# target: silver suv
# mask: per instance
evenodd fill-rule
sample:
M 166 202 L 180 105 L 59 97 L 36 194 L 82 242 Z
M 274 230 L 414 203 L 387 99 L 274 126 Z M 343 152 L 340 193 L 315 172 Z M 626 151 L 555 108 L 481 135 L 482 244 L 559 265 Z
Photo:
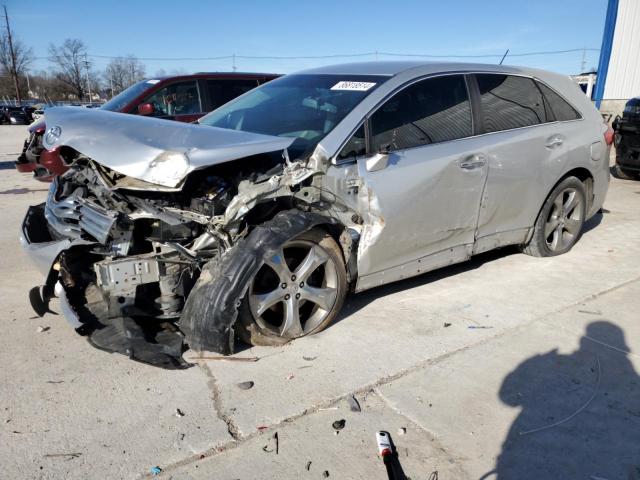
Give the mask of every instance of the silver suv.
M 324 67 L 282 77 L 247 93 L 203 117 L 196 126 L 101 111 L 85 112 L 80 109 L 48 109 L 45 148 L 59 147 L 71 169 L 52 184 L 47 203 L 31 207 L 24 221 L 22 242 L 46 276 L 46 284 L 30 291 L 34 310 L 44 315 L 50 298 L 56 294 L 69 321 L 96 346 L 171 369 L 187 366 L 181 356 L 186 347 L 232 354 L 235 334 L 255 345 L 275 345 L 325 329 L 338 314 L 349 289 L 357 292 L 469 259 L 472 255 L 507 245 L 520 245 L 525 253 L 540 257 L 566 253 L 578 240 L 584 222 L 602 207 L 609 183 L 608 147 L 604 137 L 605 127 L 597 110 L 569 78 L 540 70 L 490 65 L 435 63 L 379 62 Z

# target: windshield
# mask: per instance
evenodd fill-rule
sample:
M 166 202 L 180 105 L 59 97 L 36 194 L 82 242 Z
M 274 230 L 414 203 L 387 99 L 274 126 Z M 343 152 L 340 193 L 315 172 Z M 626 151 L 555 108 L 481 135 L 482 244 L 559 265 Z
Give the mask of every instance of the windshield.
M 101 106 L 101 109 L 113 111 L 122 111 L 123 108 L 146 90 L 152 87 L 160 81 L 158 80 L 144 80 L 132 85 Z
M 307 75 L 301 74 L 282 77 L 257 88 L 226 104 L 199 120 L 201 124 L 223 128 L 284 137 L 292 137 L 296 139 L 289 149 L 291 155 L 298 156 L 310 154 L 319 141 L 323 138 L 364 98 L 388 78 L 381 76 L 343 75 Z

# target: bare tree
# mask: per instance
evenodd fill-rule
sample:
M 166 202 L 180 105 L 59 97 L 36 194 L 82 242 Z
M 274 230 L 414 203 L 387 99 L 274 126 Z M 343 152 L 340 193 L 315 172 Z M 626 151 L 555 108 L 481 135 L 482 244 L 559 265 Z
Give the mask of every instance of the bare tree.
M 93 76 L 90 70 L 90 64 L 87 60 L 87 49 L 84 43 L 78 39 L 66 39 L 61 46 L 50 45 L 49 49 L 50 61 L 56 66 L 55 75 L 60 81 L 69 86 L 72 92 L 77 96 L 79 100 L 82 100 L 87 92 L 87 77 Z
M 145 74 L 145 65 L 141 62 L 135 56 L 130 54 L 125 57 L 118 57 L 111 60 L 105 69 L 104 76 L 106 83 L 112 91 L 112 96 L 119 93 L 131 85 L 143 79 Z
M 25 45 L 20 41 L 13 38 L 13 50 L 15 57 L 15 73 L 18 79 L 19 89 L 22 94 L 27 93 L 25 74 L 34 57 L 33 49 Z M 7 35 L 0 36 L 0 77 L 7 78 L 11 77 L 13 68 L 11 54 Z M 7 92 L 4 94 L 10 96 L 15 96 L 15 91 L 13 93 Z

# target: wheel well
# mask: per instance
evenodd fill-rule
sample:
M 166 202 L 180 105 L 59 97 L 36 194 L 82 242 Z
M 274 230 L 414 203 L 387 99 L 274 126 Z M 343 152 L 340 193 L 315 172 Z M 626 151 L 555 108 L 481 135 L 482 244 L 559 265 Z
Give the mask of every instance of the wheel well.
M 585 186 L 587 205 L 587 212 L 590 210 L 593 203 L 594 198 L 593 197 L 594 193 L 593 191 L 594 179 L 591 173 L 588 169 L 581 167 L 570 170 L 561 178 L 558 181 L 551 190 L 562 181 L 567 178 L 571 176 L 578 178 Z

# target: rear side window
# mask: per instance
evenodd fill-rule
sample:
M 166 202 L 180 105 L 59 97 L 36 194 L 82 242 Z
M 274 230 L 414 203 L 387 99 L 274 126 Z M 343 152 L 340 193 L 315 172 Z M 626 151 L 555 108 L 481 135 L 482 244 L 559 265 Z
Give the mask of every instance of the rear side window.
M 378 109 L 371 117 L 372 146 L 374 151 L 387 150 L 392 151 L 467 137 L 472 134 L 472 125 L 470 103 L 463 75 L 453 75 L 422 80 L 407 87 L 395 95 Z
M 576 120 L 581 118 L 580 114 L 565 100 L 550 88 L 543 83 L 537 82 L 556 120 L 561 121 Z
M 476 74 L 480 95 L 481 109 L 485 132 L 494 132 L 530 126 L 548 122 L 542 95 L 532 79 L 518 76 L 495 74 Z
M 256 80 L 227 80 L 221 79 L 219 80 L 207 80 L 207 87 L 209 95 L 210 109 L 213 110 L 235 98 L 258 86 L 259 82 Z

